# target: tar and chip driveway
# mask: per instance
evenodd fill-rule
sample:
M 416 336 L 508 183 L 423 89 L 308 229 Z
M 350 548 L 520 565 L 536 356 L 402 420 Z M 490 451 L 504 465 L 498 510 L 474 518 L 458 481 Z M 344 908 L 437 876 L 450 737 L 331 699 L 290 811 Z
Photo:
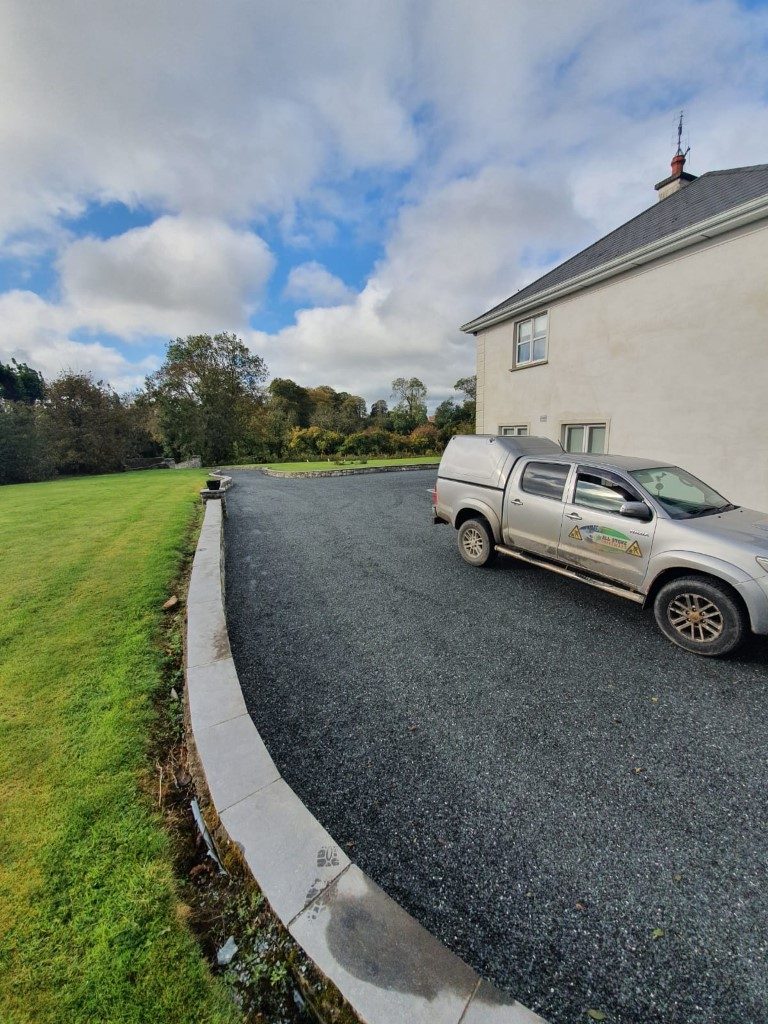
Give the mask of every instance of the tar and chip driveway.
M 611 1024 L 658 1021 L 667 1024 L 763 1024 L 768 1018 L 766 849 L 768 716 L 768 642 L 753 638 L 734 661 L 709 661 L 679 651 L 658 634 L 650 614 L 618 599 L 523 564 L 503 560 L 491 569 L 473 569 L 460 561 L 451 527 L 431 525 L 427 488 L 435 481 L 433 471 L 288 481 L 241 471 L 227 499 L 227 586 L 229 623 L 234 654 L 251 714 L 282 773 L 330 833 L 385 890 L 480 972 L 556 1023 L 588 1022 L 587 1008 L 603 1010 Z

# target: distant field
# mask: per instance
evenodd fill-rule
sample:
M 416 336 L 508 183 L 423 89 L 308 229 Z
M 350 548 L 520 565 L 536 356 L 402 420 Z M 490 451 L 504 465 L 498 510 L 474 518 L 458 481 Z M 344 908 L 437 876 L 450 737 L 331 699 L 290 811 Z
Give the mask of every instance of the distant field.
M 161 683 L 160 655 L 153 644 L 164 599 L 178 566 L 197 491 L 205 479 L 200 470 L 112 475 L 0 488 L 0 545 L 2 572 L 0 591 L 0 960 L 0 1021 L 16 1024 L 88 1024 L 122 1022 L 156 1024 L 223 1024 L 237 1019 L 222 986 L 212 977 L 185 922 L 185 909 L 177 899 L 168 840 L 139 785 L 154 715 L 152 701 Z
M 269 469 L 291 472 L 301 472 L 329 470 L 348 468 L 357 468 L 408 465 L 437 464 L 440 460 L 440 456 L 423 456 L 394 459 L 385 458 L 364 460 L 346 460 L 342 463 L 336 463 L 332 461 L 311 461 L 284 463 L 272 463 L 266 464 Z

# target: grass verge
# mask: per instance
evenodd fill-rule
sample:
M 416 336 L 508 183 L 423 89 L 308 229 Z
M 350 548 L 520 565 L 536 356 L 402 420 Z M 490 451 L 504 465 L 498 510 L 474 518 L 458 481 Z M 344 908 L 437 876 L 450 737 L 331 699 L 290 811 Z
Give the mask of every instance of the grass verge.
M 106 476 L 0 488 L 0 545 L 3 573 L 0 601 L 0 785 L 2 789 L 2 822 L 0 826 L 0 1019 L 19 1024 L 89 1024 L 94 1021 L 229 1024 L 240 1018 L 223 984 L 213 976 L 188 927 L 189 913 L 173 875 L 171 841 L 142 787 L 156 713 L 154 702 L 162 685 L 162 656 L 156 641 L 161 606 L 179 564 L 203 475 L 199 470 Z

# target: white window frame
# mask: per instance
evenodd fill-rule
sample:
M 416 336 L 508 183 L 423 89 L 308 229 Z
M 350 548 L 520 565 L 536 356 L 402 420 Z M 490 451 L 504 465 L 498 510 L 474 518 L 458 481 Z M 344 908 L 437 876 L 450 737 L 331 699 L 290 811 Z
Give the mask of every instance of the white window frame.
M 499 426 L 498 431 L 500 436 L 530 436 L 530 428 L 528 424 L 518 424 L 516 425 L 507 425 Z
M 599 453 L 590 453 L 589 445 L 592 429 L 601 427 L 604 431 L 604 445 L 603 452 L 599 454 L 605 454 L 608 449 L 608 421 L 593 421 L 571 422 L 562 424 L 561 429 L 561 442 L 563 449 L 567 452 L 574 454 L 597 454 Z M 582 447 L 579 452 L 570 452 L 567 444 L 568 440 L 568 431 L 575 428 L 584 430 Z
M 515 369 L 548 362 L 548 333 L 549 327 L 548 310 L 542 310 L 515 323 Z M 535 321 L 542 317 L 546 317 L 546 327 L 543 335 L 536 336 L 534 329 Z M 534 345 L 536 340 L 541 340 L 543 336 L 544 344 L 544 355 L 538 358 L 534 358 Z M 528 359 L 521 359 L 520 354 L 521 345 L 529 344 L 530 352 Z M 530 323 L 530 337 L 527 341 L 521 338 L 522 329 Z

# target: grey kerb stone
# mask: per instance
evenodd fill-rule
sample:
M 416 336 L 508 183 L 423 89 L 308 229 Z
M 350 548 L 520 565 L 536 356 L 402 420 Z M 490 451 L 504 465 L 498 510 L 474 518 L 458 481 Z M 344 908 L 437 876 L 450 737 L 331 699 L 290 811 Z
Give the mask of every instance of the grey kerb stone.
M 241 849 L 246 863 L 276 914 L 307 953 L 368 1024 L 545 1024 L 542 1018 L 492 987 L 420 925 L 353 864 L 280 776 L 245 706 L 229 644 L 224 607 L 222 579 L 222 507 L 219 501 L 208 501 L 194 562 L 188 596 L 186 658 L 189 713 L 195 744 L 214 806 L 232 842 Z

